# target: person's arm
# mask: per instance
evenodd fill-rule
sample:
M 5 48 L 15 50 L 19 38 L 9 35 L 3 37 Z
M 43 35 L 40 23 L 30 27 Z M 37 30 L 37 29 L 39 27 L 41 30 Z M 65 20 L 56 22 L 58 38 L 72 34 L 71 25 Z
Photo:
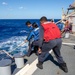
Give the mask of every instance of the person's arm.
M 42 47 L 44 34 L 44 30 L 42 26 L 40 26 L 39 35 L 39 43 L 38 47 L 39 45 L 38 52 L 40 55 L 42 52 L 42 48 L 41 50 Z
M 44 30 L 42 26 L 40 26 L 39 35 L 39 48 L 43 47 L 42 46 L 44 34 Z
M 33 38 L 31 37 L 34 36 L 33 30 L 29 35 L 25 41 L 26 42 L 31 40 L 29 39 Z

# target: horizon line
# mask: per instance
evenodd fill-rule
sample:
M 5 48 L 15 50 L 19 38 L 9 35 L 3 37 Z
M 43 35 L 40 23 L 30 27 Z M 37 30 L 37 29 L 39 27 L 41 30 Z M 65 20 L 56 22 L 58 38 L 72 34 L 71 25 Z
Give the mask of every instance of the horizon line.
M 22 19 L 24 18 L 11 18 L 14 19 Z M 39 18 L 30 18 L 31 19 L 41 19 Z M 55 19 L 62 19 L 60 18 L 52 18 Z M 10 18 L 3 18 L 6 19 L 12 19 Z M 51 18 L 46 18 L 49 19 L 53 19 Z M 29 19 L 29 18 L 25 18 L 25 19 Z M 1 21 L 1 17 L 0 19 Z

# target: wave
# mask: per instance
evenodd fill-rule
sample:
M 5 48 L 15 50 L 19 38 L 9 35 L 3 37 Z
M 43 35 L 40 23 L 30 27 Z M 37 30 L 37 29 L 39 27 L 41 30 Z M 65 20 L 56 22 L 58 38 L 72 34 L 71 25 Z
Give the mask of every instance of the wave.
M 25 30 L 21 30 L 23 31 L 20 31 L 20 33 L 29 33 L 29 32 Z
M 24 40 L 27 38 L 27 36 L 19 36 L 19 37 L 15 36 L 11 38 L 4 42 L 0 43 L 0 50 L 5 50 L 11 53 L 12 53 L 12 52 L 15 53 L 15 52 L 27 52 L 28 51 L 28 42 L 23 45 L 22 46 L 18 47 L 18 45 L 19 45 L 24 42 Z M 18 48 L 16 48 L 17 46 Z M 15 48 L 16 48 L 16 49 Z M 14 50 L 15 49 L 15 50 Z

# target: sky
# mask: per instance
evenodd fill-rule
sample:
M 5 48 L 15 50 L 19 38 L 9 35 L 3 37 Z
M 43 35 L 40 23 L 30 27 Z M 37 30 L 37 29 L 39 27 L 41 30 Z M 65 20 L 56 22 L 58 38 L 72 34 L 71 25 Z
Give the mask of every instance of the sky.
M 65 13 L 70 4 L 71 4 L 75 1 L 73 0 L 0 0 L 0 19 L 38 19 L 43 16 L 45 16 L 50 19 L 52 18 L 53 19 L 60 19 L 62 14 L 62 9 L 63 7 L 65 11 Z

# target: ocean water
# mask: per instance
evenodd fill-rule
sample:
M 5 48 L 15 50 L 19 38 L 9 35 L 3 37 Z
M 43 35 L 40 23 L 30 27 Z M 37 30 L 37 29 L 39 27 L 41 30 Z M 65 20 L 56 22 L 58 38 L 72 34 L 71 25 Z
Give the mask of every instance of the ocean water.
M 27 53 L 28 49 L 28 43 L 26 43 L 20 47 L 19 46 L 16 50 L 15 48 L 22 43 L 23 43 L 29 33 L 30 32 L 28 28 L 25 24 L 25 22 L 29 20 L 31 23 L 36 22 L 40 25 L 40 23 L 39 19 L 0 19 L 0 51 L 5 50 L 8 52 L 10 52 L 12 56 L 14 53 L 22 52 L 20 53 Z M 0 52 L 0 60 L 5 58 L 8 57 L 4 52 Z M 55 19 L 54 21 L 56 22 L 60 19 Z

